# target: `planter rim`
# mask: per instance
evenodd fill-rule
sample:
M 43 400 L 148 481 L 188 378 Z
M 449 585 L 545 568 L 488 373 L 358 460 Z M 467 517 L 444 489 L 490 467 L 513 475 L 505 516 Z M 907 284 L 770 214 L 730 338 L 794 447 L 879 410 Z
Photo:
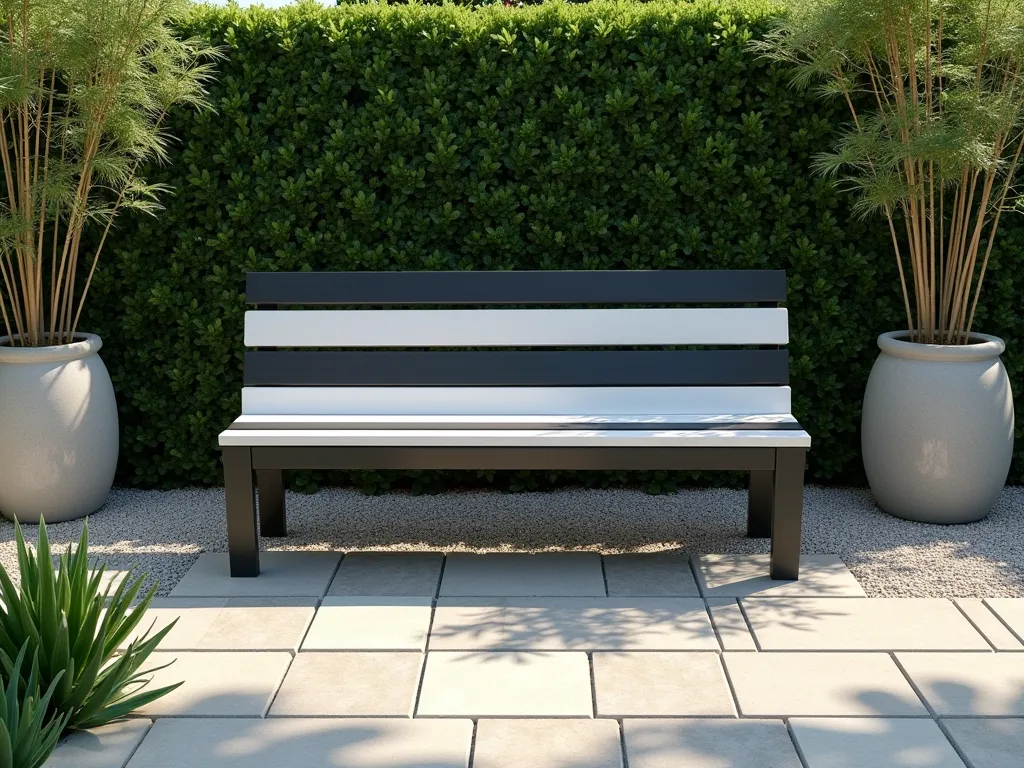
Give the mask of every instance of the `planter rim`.
M 102 348 L 102 340 L 98 335 L 86 333 L 75 333 L 75 341 L 69 344 L 37 347 L 18 347 L 6 346 L 10 342 L 11 336 L 0 336 L 0 364 L 32 364 L 56 362 L 69 362 L 87 357 L 96 353 Z
M 885 354 L 900 358 L 931 362 L 974 362 L 998 358 L 1005 349 L 1005 343 L 1000 337 L 974 332 L 970 333 L 969 337 L 978 343 L 962 345 L 931 344 L 907 341 L 902 338 L 910 335 L 908 330 L 886 332 L 878 336 L 877 342 L 879 349 Z

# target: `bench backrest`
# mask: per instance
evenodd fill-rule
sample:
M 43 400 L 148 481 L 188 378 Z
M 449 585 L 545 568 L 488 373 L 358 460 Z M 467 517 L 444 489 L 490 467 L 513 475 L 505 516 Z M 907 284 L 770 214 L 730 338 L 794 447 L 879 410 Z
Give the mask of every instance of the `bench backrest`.
M 243 408 L 244 415 L 480 415 L 789 414 L 788 353 L 779 347 L 788 341 L 784 272 L 764 270 L 671 271 L 592 271 L 248 273 L 245 299 L 256 308 L 245 315 L 245 345 L 259 349 L 245 353 Z

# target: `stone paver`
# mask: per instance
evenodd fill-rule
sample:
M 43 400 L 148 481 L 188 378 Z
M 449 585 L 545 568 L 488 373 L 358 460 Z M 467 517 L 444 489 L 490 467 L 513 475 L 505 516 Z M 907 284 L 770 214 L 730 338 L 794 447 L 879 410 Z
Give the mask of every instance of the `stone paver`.
M 144 668 L 154 668 L 174 661 L 170 666 L 153 673 L 150 690 L 184 681 L 183 685 L 165 696 L 142 707 L 137 713 L 148 716 L 168 716 L 173 715 L 259 717 L 264 715 L 291 661 L 291 654 L 274 652 L 159 652 L 152 655 Z
M 427 658 L 417 714 L 421 716 L 512 716 L 529 717 L 562 716 L 591 717 L 593 712 L 589 663 L 586 654 L 574 652 L 548 653 L 430 652 Z
M 673 716 L 736 716 L 736 711 L 718 653 L 650 653 L 593 653 L 593 667 L 597 713 L 601 717 Z
M 482 605 L 480 599 L 443 598 L 438 601 L 430 648 L 482 650 L 718 650 L 719 646 L 702 599 L 697 598 L 499 598 L 490 600 L 490 605 Z
M 1024 646 L 1024 608 L 1024 598 L 1000 598 L 998 599 L 988 599 L 984 601 L 999 618 L 1004 625 L 1009 627 L 1009 631 L 1015 640 Z M 1015 647 L 1011 650 L 1019 650 L 1019 647 Z
M 169 595 L 174 597 L 323 597 L 341 556 L 338 552 L 261 552 L 260 557 L 260 575 L 256 578 L 231 578 L 227 553 L 203 553 Z
M 267 720 L 225 719 L 164 719 L 157 722 L 129 763 L 127 768 L 181 768 L 185 765 L 201 768 L 412 768 L 467 768 L 473 727 L 469 720 L 353 719 L 332 719 L 280 718 Z
M 846 718 L 792 718 L 790 724 L 794 737 L 809 768 L 940 768 L 965 768 L 964 764 L 936 723 L 930 719 Z
M 747 653 L 726 652 L 723 656 L 728 674 L 734 688 L 742 715 L 759 717 L 814 716 L 927 716 L 927 711 L 890 656 L 880 653 Z
M 985 718 L 981 719 L 947 719 L 942 722 L 955 743 L 970 762 L 972 768 L 1019 768 L 1024 754 L 1024 719 L 1006 719 Z
M 439 553 L 415 553 L 359 552 L 345 555 L 327 594 L 331 596 L 418 596 L 432 598 L 436 595 L 444 556 Z
M 801 768 L 801 764 L 783 721 L 777 720 L 736 720 L 681 719 L 677 720 L 625 720 L 623 724 L 625 748 L 629 768 Z
M 270 716 L 397 716 L 408 717 L 412 715 L 423 659 L 420 653 L 303 653 L 295 657 L 270 710 Z
M 949 600 L 925 598 L 916 599 L 868 598 L 856 600 L 841 598 L 754 598 L 742 600 L 742 604 L 761 650 L 967 650 L 990 651 L 990 646 L 958 609 Z
M 100 592 L 105 592 L 109 591 L 112 596 L 130 574 L 128 570 L 104 567 L 99 586 Z M 97 568 L 89 570 L 91 574 L 95 574 L 98 570 L 100 564 L 97 564 Z
M 474 768 L 577 768 L 622 768 L 622 753 L 618 723 L 611 720 L 500 720 L 482 719 L 478 722 L 473 761 Z
M 428 597 L 326 597 L 322 603 L 302 645 L 302 650 L 367 650 L 371 651 L 410 650 L 420 651 L 425 650 L 432 609 L 432 600 Z
M 174 626 L 160 643 L 161 650 L 194 650 L 232 598 L 218 597 L 216 598 L 154 598 L 146 615 L 142 617 L 138 626 L 125 640 L 120 647 L 125 648 L 129 643 L 139 639 L 144 633 L 156 633 L 175 621 Z
M 954 601 L 959 608 L 985 637 L 993 648 L 999 651 L 1024 651 L 1024 645 L 1002 622 L 985 603 L 982 599 L 961 598 Z
M 505 604 L 502 598 L 464 598 L 440 598 L 435 609 L 428 642 L 430 650 L 501 649 L 504 637 L 505 615 Z
M 316 598 L 156 598 L 134 633 L 125 641 L 124 645 L 152 628 L 152 634 L 176 620 L 174 626 L 158 647 L 164 651 L 189 650 L 269 650 L 296 651 L 313 618 Z
M 605 596 L 606 592 L 599 553 L 591 552 L 529 554 L 511 553 L 476 554 L 458 553 L 448 555 L 439 594 L 443 597 L 462 596 L 497 596 L 548 597 Z
M 58 747 L 44 764 L 42 768 L 122 768 L 153 723 L 147 719 L 130 719 L 86 731 L 75 731 Z
M 897 659 L 932 708 L 941 716 L 1024 716 L 1024 655 L 996 653 L 898 653 Z
M 612 597 L 698 597 L 700 593 L 690 566 L 688 555 L 676 553 L 640 553 L 636 554 L 605 555 L 603 559 L 608 595 Z
M 837 555 L 805 555 L 801 557 L 800 578 L 795 581 L 774 581 L 768 578 L 769 555 L 703 555 L 695 558 L 698 582 L 705 597 L 794 596 L 843 597 L 866 597 L 865 593 L 847 567 Z
M 743 614 L 736 599 L 728 598 L 708 598 L 707 602 L 714 626 L 720 640 L 723 650 L 732 651 L 756 651 L 757 647 Z

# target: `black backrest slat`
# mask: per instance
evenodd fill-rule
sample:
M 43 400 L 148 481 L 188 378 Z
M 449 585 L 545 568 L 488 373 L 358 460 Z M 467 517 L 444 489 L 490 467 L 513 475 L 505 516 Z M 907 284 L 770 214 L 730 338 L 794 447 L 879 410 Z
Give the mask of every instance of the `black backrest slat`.
M 605 271 L 354 272 L 251 272 L 247 274 L 246 302 L 258 305 L 437 305 L 535 304 L 540 305 L 621 304 L 774 304 L 786 301 L 786 272 L 778 270 L 615 270 Z
M 701 350 L 537 351 L 250 351 L 245 354 L 244 382 L 246 386 L 420 386 L 471 386 L 481 387 L 574 386 L 591 387 L 624 386 L 759 386 L 788 384 L 788 354 L 787 350 L 713 349 Z

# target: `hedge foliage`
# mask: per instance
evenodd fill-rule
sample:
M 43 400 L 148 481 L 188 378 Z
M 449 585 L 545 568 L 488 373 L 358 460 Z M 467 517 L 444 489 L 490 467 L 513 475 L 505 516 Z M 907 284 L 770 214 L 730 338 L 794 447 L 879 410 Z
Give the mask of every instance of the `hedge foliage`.
M 786 73 L 757 60 L 744 46 L 776 11 L 762 3 L 597 2 L 586 4 L 547 4 L 522 8 L 401 5 L 304 6 L 277 11 L 200 8 L 184 27 L 226 47 L 212 95 L 216 113 L 173 115 L 173 128 L 181 141 L 170 164 L 152 171 L 152 178 L 177 189 L 160 217 L 124 220 L 98 274 L 83 328 L 99 332 L 120 399 L 123 441 L 120 482 L 153 487 L 217 484 L 221 479 L 215 435 L 238 414 L 241 377 L 244 273 L 249 270 L 784 268 L 789 273 L 794 411 L 813 436 L 809 480 L 860 483 L 859 423 L 861 397 L 879 332 L 905 326 L 887 231 L 881 221 L 854 219 L 847 199 L 808 171 L 812 155 L 828 146 L 844 112 L 790 87 Z M 1022 391 L 1021 317 L 1024 277 L 1013 274 L 1024 245 L 1022 221 L 1009 216 L 991 271 L 978 329 L 1002 335 L 1010 346 L 1004 360 Z M 529 488 L 564 482 L 607 484 L 640 481 L 653 490 L 670 489 L 680 476 L 520 473 L 499 477 L 499 486 Z M 412 476 L 415 489 L 494 477 L 464 474 Z M 397 476 L 363 472 L 350 480 L 370 490 L 388 487 Z M 1024 480 L 1018 460 L 1012 479 Z

